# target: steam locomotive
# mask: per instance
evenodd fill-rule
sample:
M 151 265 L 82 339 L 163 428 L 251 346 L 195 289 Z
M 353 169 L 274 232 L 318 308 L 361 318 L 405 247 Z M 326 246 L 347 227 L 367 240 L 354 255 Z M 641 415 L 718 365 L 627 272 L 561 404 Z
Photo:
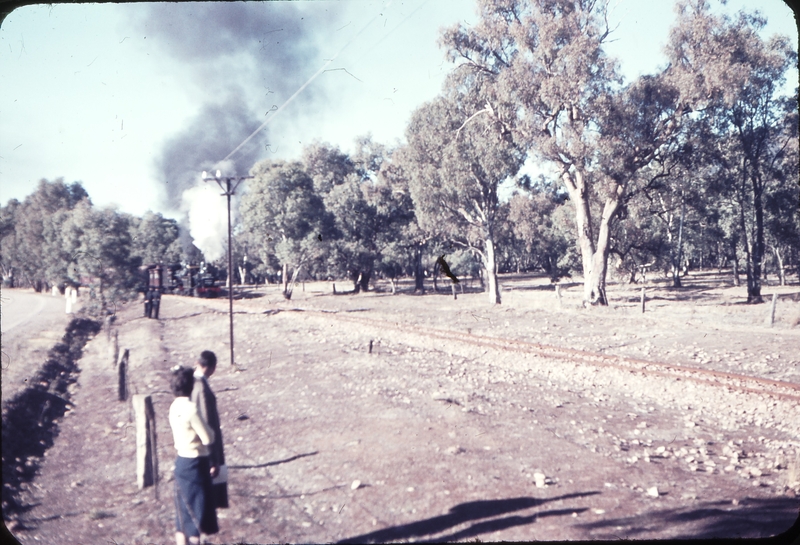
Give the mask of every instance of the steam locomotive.
M 200 266 L 192 264 L 159 264 L 148 264 L 141 268 L 142 276 L 142 286 L 139 290 L 145 294 L 146 306 L 149 299 L 157 317 L 158 312 L 157 307 L 160 294 L 165 293 L 199 297 L 218 297 L 221 292 L 219 275 L 214 267 L 201 262 Z

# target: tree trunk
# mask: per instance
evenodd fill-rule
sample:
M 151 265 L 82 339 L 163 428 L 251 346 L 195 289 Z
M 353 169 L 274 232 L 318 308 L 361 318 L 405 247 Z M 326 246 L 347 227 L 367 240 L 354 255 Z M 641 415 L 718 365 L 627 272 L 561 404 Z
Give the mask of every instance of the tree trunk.
M 422 265 L 422 247 L 418 244 L 414 250 L 414 266 L 415 288 L 415 293 L 419 292 L 424 294 L 425 290 L 424 285 L 424 273 Z
M 591 219 L 589 203 L 589 197 L 583 182 L 583 176 L 579 170 L 575 172 L 576 180 L 576 184 L 572 183 L 569 177 L 569 173 L 564 173 L 563 175 L 568 191 L 570 199 L 574 204 L 575 208 L 575 217 L 578 234 L 578 243 L 581 254 L 584 279 L 584 287 L 585 299 L 588 299 L 588 295 L 591 291 L 589 284 L 589 280 L 591 276 L 593 257 L 595 253 L 595 249 L 591 223 Z
M 605 200 L 596 247 L 592 231 L 589 198 L 583 179 L 583 175 L 580 170 L 574 170 L 575 182 L 573 183 L 567 171 L 562 175 L 571 200 L 575 206 L 575 216 L 578 233 L 578 242 L 581 253 L 584 277 L 584 305 L 593 304 L 608 305 L 605 291 L 610 235 L 610 224 L 619 209 L 619 202 L 624 188 L 618 184 L 611 196 Z
M 585 278 L 584 291 L 584 302 L 590 304 L 608 305 L 608 300 L 606 294 L 606 280 L 609 251 L 610 233 L 611 222 L 619 209 L 619 199 L 613 197 L 606 200 L 601 218 L 596 250 L 592 256 L 588 282 Z
M 774 246 L 773 250 L 778 266 L 778 273 L 780 281 L 780 286 L 785 286 L 785 270 L 783 258 L 777 246 Z
M 731 242 L 731 254 L 732 264 L 733 280 L 735 288 L 741 285 L 740 279 L 739 258 L 737 250 L 738 244 L 738 236 L 734 235 Z
M 682 258 L 683 228 L 685 217 L 685 195 L 683 191 L 681 193 L 681 213 L 679 223 L 677 246 L 677 253 L 676 258 L 673 264 L 673 287 L 681 287 L 680 270 Z
M 394 295 L 396 292 L 396 286 L 395 279 L 390 277 L 391 290 L 391 294 Z
M 364 273 L 362 273 L 360 280 L 360 289 L 364 292 L 368 291 L 369 286 L 369 282 L 371 278 L 372 270 L 368 270 Z
M 284 263 L 282 267 L 282 272 L 281 276 L 282 284 L 282 290 L 285 297 L 287 293 L 288 281 L 288 264 Z
M 755 239 L 753 243 L 752 264 L 753 262 L 752 280 L 748 285 L 748 303 L 764 303 L 761 293 L 762 262 L 764 257 L 764 226 L 763 209 L 761 195 L 762 187 L 757 175 L 753 177 L 754 193 L 755 233 Z
M 292 296 L 293 291 L 297 278 L 302 267 L 302 265 L 299 265 L 294 269 L 291 281 L 287 288 L 284 291 L 284 295 L 285 299 L 290 300 Z
M 485 265 L 489 287 L 489 301 L 493 304 L 501 304 L 501 299 L 497 275 L 496 254 L 493 238 L 490 234 L 485 240 L 486 250 L 486 261 Z

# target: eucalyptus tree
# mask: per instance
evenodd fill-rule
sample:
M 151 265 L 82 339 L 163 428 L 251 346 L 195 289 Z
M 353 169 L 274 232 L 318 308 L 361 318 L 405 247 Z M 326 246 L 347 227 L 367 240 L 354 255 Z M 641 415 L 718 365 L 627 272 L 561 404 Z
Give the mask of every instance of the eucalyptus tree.
M 303 154 L 303 164 L 314 181 L 315 190 L 321 198 L 333 224 L 325 263 L 326 273 L 335 277 L 348 276 L 353 282 L 355 291 L 366 291 L 380 253 L 380 241 L 382 230 L 386 228 L 378 213 L 375 200 L 369 197 L 375 183 L 375 178 L 382 162 L 385 151 L 381 145 L 374 143 L 370 137 L 362 137 L 356 140 L 356 152 L 352 157 L 335 146 L 317 143 L 307 147 Z
M 372 154 L 356 153 L 357 164 L 371 164 L 371 183 L 365 185 L 365 198 L 375 209 L 377 230 L 375 240 L 378 252 L 375 268 L 376 272 L 390 279 L 393 294 L 396 290 L 396 279 L 408 273 L 415 277 L 415 291 L 424 291 L 422 265 L 422 257 L 427 245 L 425 235 L 418 226 L 413 202 L 408 186 L 408 181 L 398 160 L 401 154 L 396 150 L 389 150 L 384 148 L 379 161 L 364 161 L 365 157 L 376 157 Z
M 565 196 L 559 194 L 550 186 L 540 184 L 523 193 L 515 192 L 508 202 L 508 222 L 513 239 L 510 243 L 519 250 L 522 261 L 520 269 L 529 270 L 535 267 L 543 269 L 553 281 L 570 274 L 575 269 L 580 267 L 580 257 L 576 251 L 572 234 L 574 230 L 573 219 L 566 212 Z
M 611 33 L 607 21 L 608 2 L 593 0 L 480 0 L 479 6 L 480 21 L 473 26 L 460 25 L 444 32 L 441 43 L 449 50 L 450 59 L 469 72 L 482 75 L 492 85 L 496 102 L 489 101 L 483 109 L 525 146 L 527 153 L 552 168 L 563 184 L 575 209 L 575 225 L 584 278 L 584 299 L 587 304 L 607 304 L 605 287 L 612 228 L 631 181 L 640 169 L 650 163 L 676 135 L 683 110 L 674 101 L 677 95 L 659 78 L 642 79 L 623 90 L 615 61 L 607 56 L 603 48 Z
M 132 255 L 141 259 L 143 264 L 164 263 L 168 264 L 180 262 L 182 248 L 180 240 L 180 229 L 177 220 L 163 217 L 160 213 L 148 211 L 141 217 L 132 217 L 131 228 L 132 246 L 131 251 Z
M 0 267 L 2 271 L 3 285 L 7 287 L 16 287 L 15 271 L 19 269 L 18 245 L 16 225 L 16 217 L 21 204 L 17 199 L 10 199 L 6 205 L 0 207 Z
M 523 155 L 509 132 L 491 115 L 481 115 L 480 111 L 497 102 L 486 76 L 479 72 L 455 69 L 447 78 L 442 94 L 415 111 L 406 130 L 407 147 L 404 151 L 404 168 L 409 176 L 409 187 L 420 227 L 427 232 L 439 231 L 452 244 L 469 250 L 481 258 L 488 281 L 490 303 L 501 303 L 497 274 L 497 256 L 496 239 L 498 232 L 499 211 L 498 185 L 516 174 L 523 162 Z
M 341 183 L 334 186 L 324 197 L 325 208 L 332 215 L 335 227 L 335 233 L 330 245 L 329 270 L 338 276 L 347 275 L 353 282 L 355 292 L 366 291 L 379 255 L 378 236 L 382 227 L 375 204 L 367 199 L 366 190 L 369 182 L 362 182 L 354 172 Z
M 131 232 L 132 216 L 120 212 L 114 208 L 94 209 L 87 198 L 77 204 L 63 225 L 63 243 L 65 248 L 69 250 L 68 273 L 72 283 L 88 286 L 89 292 L 89 301 L 86 307 L 91 314 L 102 315 L 115 313 L 117 303 L 135 298 L 140 278 L 138 270 L 142 262 L 140 257 L 134 256 L 132 250 L 133 242 Z
M 746 258 L 747 300 L 753 303 L 761 302 L 762 261 L 765 254 L 764 215 L 764 199 L 771 185 L 779 181 L 786 174 L 774 167 L 798 133 L 788 133 L 781 127 L 786 99 L 780 93 L 787 71 L 797 64 L 797 55 L 786 37 L 776 36 L 764 41 L 759 34 L 767 22 L 760 16 L 739 12 L 735 18 L 711 13 L 709 1 L 703 0 L 678 2 L 678 22 L 672 31 L 667 48 L 671 64 L 668 75 L 673 85 L 680 90 L 683 99 L 712 124 L 728 178 L 737 197 L 738 227 Z
M 389 241 L 383 252 L 379 266 L 385 274 L 398 276 L 407 270 L 414 278 L 414 293 L 424 293 L 425 263 L 426 256 L 430 259 L 439 249 L 437 243 L 444 238 L 441 234 L 442 226 L 431 222 L 427 223 L 425 228 L 421 227 L 410 184 L 411 173 L 414 169 L 412 161 L 414 154 L 407 144 L 393 150 L 382 164 L 379 173 L 379 179 L 382 186 L 391 191 L 391 198 L 388 202 L 389 208 L 385 213 L 395 218 L 393 230 L 389 231 Z
M 42 179 L 33 193 L 25 198 L 23 202 L 13 206 L 13 213 L 9 209 L 6 214 L 8 223 L 4 228 L 3 259 L 5 269 L 13 268 L 17 277 L 21 277 L 23 282 L 33 287 L 38 291 L 64 282 L 68 277 L 67 265 L 70 260 L 69 250 L 64 247 L 62 239 L 62 229 L 73 208 L 84 199 L 88 202 L 88 195 L 80 183 L 65 184 L 62 178 L 52 181 Z
M 263 254 L 267 260 L 270 253 L 274 253 L 282 265 L 283 295 L 290 300 L 295 282 L 302 268 L 313 264 L 324 256 L 332 228 L 330 216 L 326 212 L 322 199 L 314 190 L 314 181 L 301 162 L 263 161 L 256 164 L 250 172 L 254 177 L 248 185 L 239 206 L 244 230 L 249 233 L 257 253 Z M 292 270 L 292 282 L 287 281 L 290 266 Z
M 765 195 L 765 241 L 774 256 L 781 286 L 786 284 L 786 269 L 788 264 L 793 263 L 800 279 L 800 225 L 800 156 L 798 133 L 798 120 L 797 99 L 791 99 L 785 106 L 785 114 L 781 128 L 789 136 L 784 149 L 771 167 L 780 175 L 775 176 L 777 184 Z

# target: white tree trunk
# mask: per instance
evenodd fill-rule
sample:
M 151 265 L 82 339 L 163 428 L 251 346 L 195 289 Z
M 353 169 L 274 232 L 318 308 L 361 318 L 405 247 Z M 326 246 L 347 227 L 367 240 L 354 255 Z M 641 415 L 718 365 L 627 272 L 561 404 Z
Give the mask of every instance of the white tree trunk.
M 287 288 L 285 289 L 284 294 L 285 299 L 290 300 L 292 296 L 293 290 L 296 283 L 297 278 L 302 267 L 302 265 L 297 265 L 294 269 L 291 281 Z
M 493 237 L 489 236 L 485 239 L 486 249 L 486 259 L 485 266 L 487 274 L 489 289 L 489 301 L 493 304 L 501 304 L 501 299 L 497 274 L 496 255 Z
M 780 251 L 777 247 L 773 247 L 773 251 L 775 255 L 778 265 L 778 272 L 781 286 L 785 286 L 785 271 L 783 257 L 780 252 Z
M 608 305 L 608 300 L 606 294 L 606 281 L 610 236 L 610 224 L 619 208 L 619 198 L 609 197 L 605 202 L 601 218 L 596 250 L 591 257 L 591 268 L 584 282 L 584 304 L 593 304 Z

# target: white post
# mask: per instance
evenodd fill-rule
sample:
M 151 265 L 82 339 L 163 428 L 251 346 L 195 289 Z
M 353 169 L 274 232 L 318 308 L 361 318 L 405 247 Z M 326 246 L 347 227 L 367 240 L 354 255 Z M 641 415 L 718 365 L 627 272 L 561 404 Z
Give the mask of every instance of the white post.
M 769 314 L 767 318 L 767 324 L 771 327 L 774 323 L 776 306 L 776 302 L 778 297 L 778 293 L 773 293 L 772 301 L 771 302 Z
M 154 485 L 157 481 L 157 458 L 155 440 L 155 420 L 151 397 L 138 394 L 133 396 L 133 407 L 135 415 L 136 431 L 136 473 L 138 489 Z
M 65 290 L 66 308 L 66 314 L 72 314 L 73 310 L 73 300 L 71 292 L 73 288 L 68 286 Z

